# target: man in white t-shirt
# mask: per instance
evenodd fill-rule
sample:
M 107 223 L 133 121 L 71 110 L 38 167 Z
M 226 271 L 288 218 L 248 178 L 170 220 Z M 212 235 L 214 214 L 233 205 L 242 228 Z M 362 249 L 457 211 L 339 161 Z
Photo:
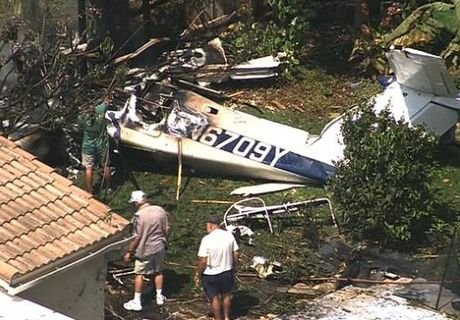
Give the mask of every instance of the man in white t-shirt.
M 201 280 L 205 292 L 210 302 L 212 311 L 216 320 L 230 320 L 231 306 L 231 293 L 234 283 L 234 275 L 237 269 L 239 258 L 239 247 L 232 234 L 220 228 L 220 219 L 215 216 L 210 216 L 206 222 L 207 235 L 202 238 L 198 253 L 197 270 L 195 276 L 195 282 L 198 286 Z M 223 319 L 221 313 L 223 309 Z

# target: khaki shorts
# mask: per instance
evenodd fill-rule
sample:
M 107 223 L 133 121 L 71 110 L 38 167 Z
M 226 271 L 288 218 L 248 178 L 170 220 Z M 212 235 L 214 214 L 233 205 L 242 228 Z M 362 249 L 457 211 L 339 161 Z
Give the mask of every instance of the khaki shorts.
M 98 166 L 100 167 L 104 167 L 108 159 L 107 158 L 107 154 L 105 153 L 96 153 L 92 154 L 82 153 L 81 155 L 82 161 L 82 165 L 85 167 L 94 167 Z
M 88 154 L 82 153 L 82 165 L 85 167 L 95 167 L 99 160 L 97 156 Z
M 149 275 L 153 275 L 153 274 L 162 272 L 166 253 L 165 250 L 162 250 L 148 257 L 142 258 L 143 259 L 136 258 L 134 265 L 134 270 L 135 274 Z

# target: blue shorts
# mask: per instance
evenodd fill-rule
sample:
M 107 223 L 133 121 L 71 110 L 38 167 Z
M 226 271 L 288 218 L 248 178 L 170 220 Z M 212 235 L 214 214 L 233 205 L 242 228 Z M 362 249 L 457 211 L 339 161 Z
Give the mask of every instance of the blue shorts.
M 203 279 L 203 287 L 208 299 L 212 300 L 216 296 L 220 294 L 230 294 L 233 288 L 234 282 L 234 277 L 233 272 L 234 271 L 230 270 L 216 275 L 207 275 L 203 274 L 202 281 Z

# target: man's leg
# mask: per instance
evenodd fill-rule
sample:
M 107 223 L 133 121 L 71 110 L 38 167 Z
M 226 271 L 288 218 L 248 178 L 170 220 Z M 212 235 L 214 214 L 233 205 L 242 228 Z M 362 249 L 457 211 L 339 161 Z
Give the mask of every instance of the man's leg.
M 154 281 L 156 290 L 162 290 L 163 286 L 164 279 L 163 274 L 162 272 L 156 272 L 154 276 Z
M 143 282 L 144 274 L 148 273 L 150 266 L 148 261 L 141 261 L 136 259 L 134 262 L 134 271 L 136 275 L 134 281 L 134 295 L 133 299 L 125 303 L 124 306 L 125 309 L 133 311 L 142 311 L 142 306 L 141 299 L 143 287 Z
M 143 284 L 143 275 L 136 275 L 135 278 L 135 293 L 138 293 L 142 294 Z
M 213 297 L 210 303 L 211 304 L 211 308 L 214 315 L 214 319 L 217 320 L 222 320 L 221 311 L 222 304 L 221 297 L 220 295 L 217 295 Z
M 86 166 L 85 169 L 85 181 L 86 189 L 89 193 L 93 193 L 93 174 L 94 174 L 92 166 Z
M 123 305 L 126 310 L 133 311 L 141 311 L 142 309 L 142 305 L 141 300 L 143 284 L 143 275 L 139 274 L 136 274 L 134 284 L 134 295 L 133 299 L 127 302 Z
M 156 299 L 157 305 L 163 305 L 165 302 L 165 298 L 162 293 L 163 283 L 164 280 L 162 272 L 156 272 L 154 276 L 154 282 L 156 290 Z
M 229 294 L 224 294 L 222 295 L 223 305 L 224 319 L 226 320 L 230 320 L 231 313 L 231 309 L 232 297 L 231 293 L 227 293 Z
M 93 193 L 93 179 L 94 171 L 95 159 L 93 155 L 85 153 L 82 152 L 82 164 L 85 168 L 85 185 L 86 189 L 89 193 Z
M 164 284 L 163 267 L 166 253 L 164 249 L 158 252 L 152 256 L 151 262 L 154 273 L 153 278 L 153 282 L 155 286 L 156 290 L 156 301 L 158 305 L 163 305 L 165 302 L 165 298 L 162 293 L 163 286 Z
M 222 282 L 221 291 L 222 289 L 221 297 L 223 306 L 224 318 L 225 320 L 229 320 L 231 315 L 232 294 L 232 290 L 234 285 L 234 278 L 233 271 L 227 271 L 222 274 Z

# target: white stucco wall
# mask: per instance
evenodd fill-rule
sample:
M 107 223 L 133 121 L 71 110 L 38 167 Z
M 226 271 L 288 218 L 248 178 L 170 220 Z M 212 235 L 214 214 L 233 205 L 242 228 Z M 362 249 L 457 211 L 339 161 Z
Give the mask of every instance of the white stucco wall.
M 106 274 L 106 261 L 103 254 L 67 271 L 61 272 L 46 279 L 37 285 L 17 295 L 35 302 L 61 313 L 78 320 L 104 320 L 104 294 Z
M 0 319 L 13 320 L 44 320 L 42 319 L 51 320 L 73 320 L 71 318 L 42 306 L 30 301 L 21 298 L 16 296 L 12 296 L 0 290 Z

